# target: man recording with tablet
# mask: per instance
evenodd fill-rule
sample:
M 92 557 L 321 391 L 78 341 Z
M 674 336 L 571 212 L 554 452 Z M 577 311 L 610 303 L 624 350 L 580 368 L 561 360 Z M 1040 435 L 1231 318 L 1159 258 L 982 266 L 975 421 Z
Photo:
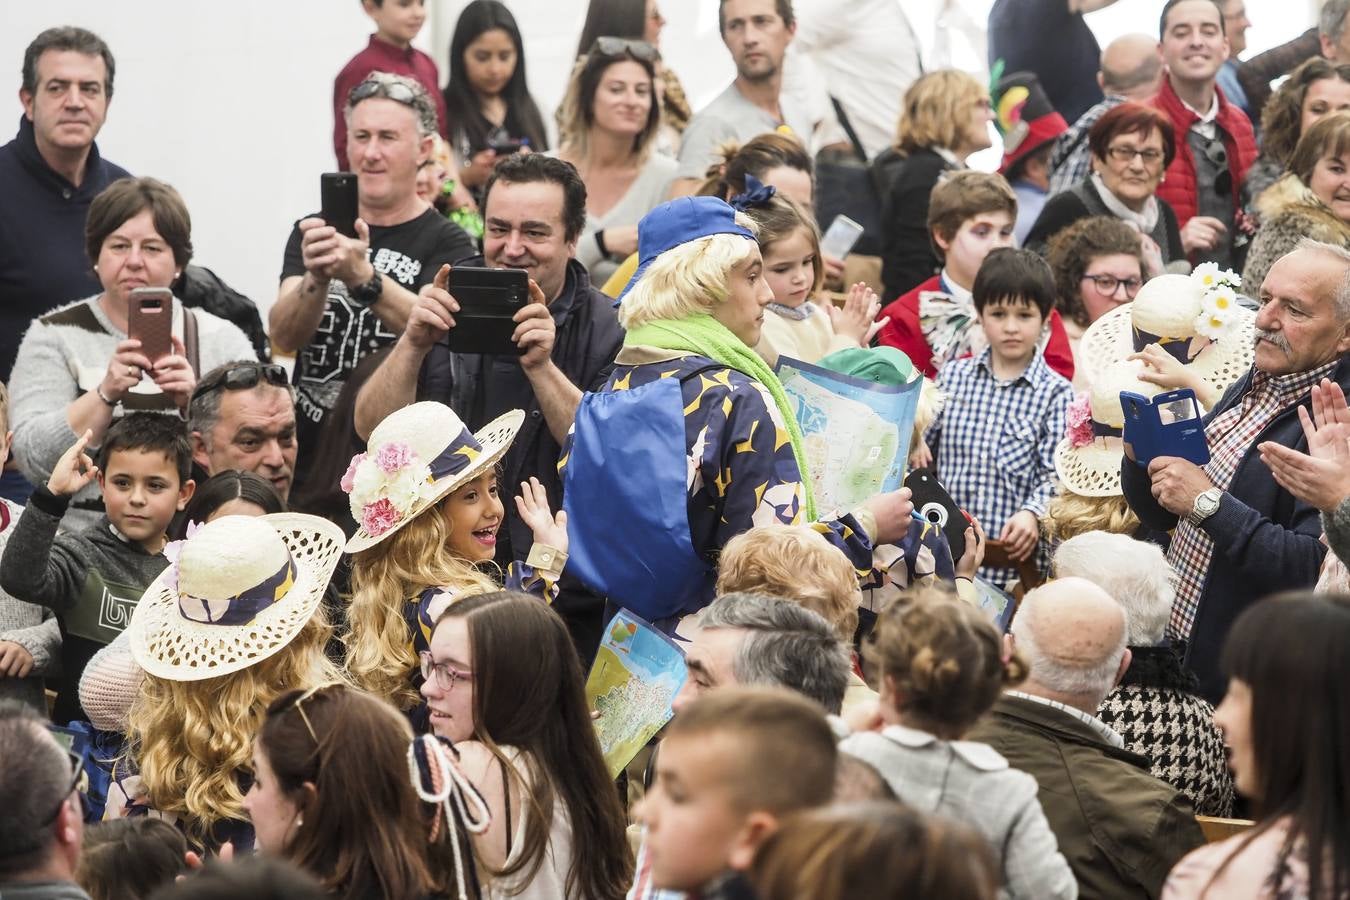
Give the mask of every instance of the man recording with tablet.
M 606 381 L 623 338 L 610 298 L 591 285 L 585 269 L 572 258 L 585 221 L 586 187 L 572 164 L 541 154 L 517 154 L 501 161 L 484 187 L 484 257 L 464 265 L 526 270 L 530 281 L 528 302 L 514 314 L 511 338 L 518 354 L 492 355 L 451 350 L 448 340 L 458 317 L 472 312 L 451 294 L 452 273 L 442 268 L 432 285 L 423 288 L 400 339 L 358 394 L 355 413 L 356 430 L 364 439 L 388 413 L 417 400 L 436 400 L 447 404 L 474 430 L 510 409 L 526 409 L 527 420 L 504 461 L 501 483 L 505 492 L 532 476 L 545 485 L 552 509 L 562 508 L 562 487 L 556 465 L 583 391 L 599 389 Z M 568 622 L 578 646 L 593 654 L 598 644 L 603 603 L 564 577 L 556 607 Z M 502 564 L 527 555 L 533 538 L 509 502 L 504 504 L 507 528 L 499 537 L 497 559 Z

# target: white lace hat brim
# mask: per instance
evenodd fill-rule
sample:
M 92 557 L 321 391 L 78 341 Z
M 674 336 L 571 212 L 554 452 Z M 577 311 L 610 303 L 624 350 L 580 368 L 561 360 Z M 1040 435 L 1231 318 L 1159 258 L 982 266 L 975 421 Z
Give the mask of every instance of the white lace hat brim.
M 512 410 L 499 417 L 473 435 L 482 448 L 479 458 L 463 470 L 436 483 L 436 490 L 421 497 L 408 513 L 391 527 L 376 536 L 361 526 L 346 544 L 346 553 L 355 554 L 375 546 L 396 533 L 419 515 L 461 486 L 480 476 L 483 472 L 496 465 L 509 449 L 524 421 L 524 411 Z
M 184 617 L 179 610 L 179 594 L 166 583 L 168 570 L 158 576 L 135 607 L 127 632 L 132 657 L 149 674 L 172 681 L 197 681 L 233 673 L 267 659 L 285 647 L 315 614 L 342 553 L 344 534 L 339 526 L 323 518 L 296 513 L 278 513 L 261 517 L 280 534 L 292 556 L 296 571 L 294 583 L 284 597 L 262 610 L 246 625 L 225 625 L 197 622 Z
M 1062 485 L 1075 494 L 1087 497 L 1109 497 L 1122 495 L 1121 468 L 1124 455 L 1122 439 L 1118 437 L 1096 437 L 1091 444 L 1076 448 L 1071 447 L 1067 438 L 1060 441 L 1055 450 L 1055 463 L 1056 473 Z
M 1255 313 L 1239 306 L 1234 311 L 1238 321 L 1231 334 L 1221 341 L 1208 343 L 1187 365 L 1222 393 L 1250 370 L 1254 360 L 1255 332 Z M 1106 313 L 1088 327 L 1079 344 L 1076 364 L 1081 366 L 1089 383 L 1095 382 L 1108 367 L 1125 359 L 1134 352 L 1134 345 L 1130 304 L 1124 304 Z

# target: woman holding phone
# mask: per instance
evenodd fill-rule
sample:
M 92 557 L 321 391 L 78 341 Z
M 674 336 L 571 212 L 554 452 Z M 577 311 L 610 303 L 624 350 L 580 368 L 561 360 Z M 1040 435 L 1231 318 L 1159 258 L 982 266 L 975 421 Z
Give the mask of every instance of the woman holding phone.
M 157 411 L 178 414 L 185 410 L 199 373 L 231 360 L 256 360 L 256 351 L 246 335 L 233 324 L 201 310 L 188 311 L 169 289 L 191 257 L 190 217 L 182 198 L 173 187 L 151 178 L 128 178 L 110 184 L 91 204 L 86 225 L 86 251 L 103 289 L 99 295 L 62 306 L 33 321 L 20 346 L 10 380 L 14 455 L 26 479 L 42 484 L 65 449 L 88 429 L 97 444 L 115 417 L 126 411 Z M 93 483 L 77 494 L 64 522 L 68 528 L 96 522 L 103 511 L 99 488 Z

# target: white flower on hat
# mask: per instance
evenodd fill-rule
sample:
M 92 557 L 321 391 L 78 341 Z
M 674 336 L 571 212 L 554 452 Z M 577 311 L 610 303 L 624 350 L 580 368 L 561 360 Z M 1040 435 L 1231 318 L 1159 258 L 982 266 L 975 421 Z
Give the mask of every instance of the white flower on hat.
M 409 515 L 432 484 L 432 474 L 429 466 L 402 441 L 382 445 L 373 452 L 360 454 L 353 458 L 347 473 L 342 480 L 342 487 L 349 492 L 350 507 L 354 518 L 373 533 L 381 533 Z
M 1223 340 L 1236 330 L 1238 322 L 1238 300 L 1236 289 L 1241 283 L 1240 277 L 1230 270 L 1220 270 L 1214 263 L 1205 263 L 1198 267 L 1193 275 L 1205 285 L 1200 311 L 1194 322 L 1195 333 L 1215 341 Z

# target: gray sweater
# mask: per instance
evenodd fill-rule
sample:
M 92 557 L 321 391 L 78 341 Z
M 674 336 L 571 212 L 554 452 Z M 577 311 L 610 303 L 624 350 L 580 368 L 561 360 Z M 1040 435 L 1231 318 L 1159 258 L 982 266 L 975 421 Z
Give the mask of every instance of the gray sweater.
M 91 656 L 125 627 L 130 618 L 130 608 L 169 561 L 161 554 L 149 554 L 138 544 L 128 541 L 115 531 L 105 515 L 94 527 L 78 531 L 56 533 L 69 498 L 55 496 L 40 485 L 15 525 L 0 558 L 0 587 L 16 598 L 51 609 L 61 616 L 63 636 L 57 705 L 52 718 L 59 724 L 83 716 L 76 691 L 82 671 Z M 72 618 L 86 623 L 78 628 L 83 634 L 70 633 Z M 97 622 L 97 633 L 88 624 Z
M 45 483 L 58 459 L 78 439 L 68 424 L 66 406 L 101 383 L 117 344 L 128 336 L 112 324 L 95 297 L 65 305 L 33 321 L 21 342 L 9 382 L 14 456 L 24 475 L 35 484 Z M 256 352 L 248 338 L 234 324 L 201 310 L 194 310 L 199 340 L 199 375 L 227 361 L 256 359 Z M 118 406 L 117 414 L 128 411 L 178 412 L 148 375 Z M 102 504 L 97 485 L 92 484 L 75 496 L 64 526 L 70 529 L 92 526 L 102 516 Z M 182 339 L 184 308 L 176 298 L 173 305 L 173 334 Z
M 0 642 L 13 642 L 23 647 L 33 657 L 33 669 L 27 678 L 0 676 L 0 699 L 17 700 L 28 704 L 45 716 L 47 711 L 43 681 L 43 677 L 54 676 L 59 672 L 59 658 L 61 639 L 58 621 L 50 609 L 23 602 L 4 592 L 0 592 Z M 9 523 L 0 533 L 0 554 L 15 530 L 24 508 L 0 498 L 9 516 Z

